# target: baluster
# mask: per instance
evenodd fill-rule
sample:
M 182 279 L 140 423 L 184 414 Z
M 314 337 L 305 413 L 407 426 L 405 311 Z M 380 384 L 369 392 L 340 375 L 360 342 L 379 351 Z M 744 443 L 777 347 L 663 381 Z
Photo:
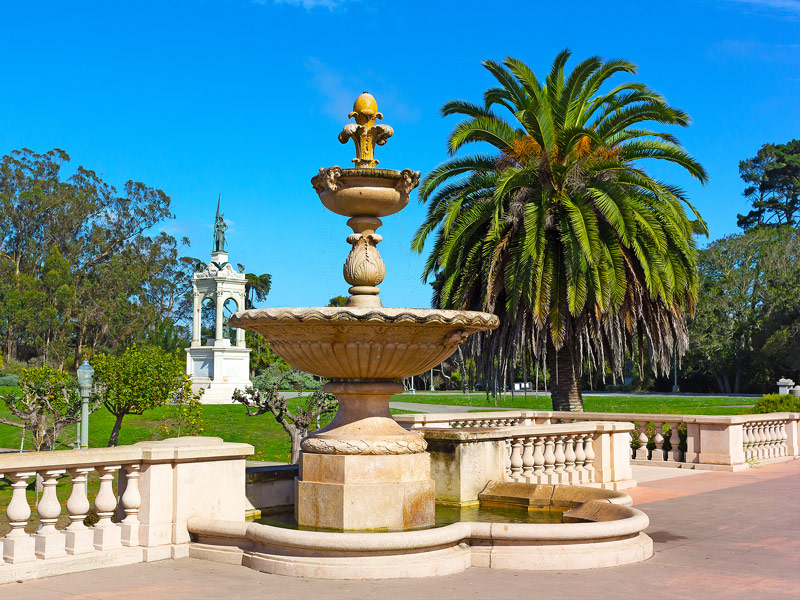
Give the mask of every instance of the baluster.
M 595 476 L 593 462 L 594 462 L 595 454 L 593 447 L 593 439 L 592 434 L 586 434 L 584 441 L 584 450 L 586 457 L 584 467 L 587 472 L 587 483 L 594 483 L 594 478 Z
M 778 455 L 778 451 L 777 444 L 778 440 L 777 429 L 777 423 L 774 421 L 770 421 L 768 428 L 768 435 L 769 443 L 768 447 L 769 453 L 769 458 L 776 458 Z
M 31 515 L 31 511 L 26 497 L 27 481 L 37 474 L 34 472 L 7 473 L 7 477 L 11 480 L 12 496 L 6 510 L 7 516 L 11 530 L 3 539 L 3 557 L 5 561 L 14 564 L 35 560 L 35 542 L 33 537 L 26 533 L 24 529 Z
M 565 463 L 564 440 L 566 436 L 557 436 L 555 440 L 555 475 L 556 477 L 554 483 L 565 483 L 566 478 L 564 469 Z
M 752 458 L 752 425 L 749 423 L 745 423 L 743 426 L 743 451 L 746 462 Z
M 37 506 L 37 510 L 41 527 L 34 536 L 35 544 L 35 553 L 38 558 L 48 559 L 66 555 L 65 544 L 65 535 L 55 527 L 61 512 L 61 506 L 58 499 L 56 490 L 59 476 L 64 474 L 66 470 L 46 470 L 43 475 L 43 489 L 41 497 Z
M 527 437 L 524 440 L 523 445 L 524 449 L 522 455 L 522 477 L 527 482 L 531 481 L 533 474 L 534 461 L 533 452 L 533 438 Z
M 511 480 L 511 440 L 506 439 L 504 442 L 505 452 L 505 475 L 507 480 Z
M 762 422 L 763 440 L 763 457 L 765 460 L 771 458 L 771 445 L 770 422 Z
M 122 507 L 126 515 L 121 524 L 121 541 L 124 546 L 139 546 L 139 523 L 138 514 L 141 503 L 141 497 L 139 489 L 140 464 L 124 465 L 126 476 L 126 486 L 121 498 Z
M 94 551 L 93 539 L 95 533 L 85 525 L 84 521 L 90 509 L 90 504 L 86 494 L 86 485 L 88 473 L 92 471 L 92 467 L 81 467 L 70 470 L 72 489 L 66 507 L 71 522 L 67 527 L 65 532 L 66 542 L 65 546 L 67 554 L 78 554 Z
M 664 452 L 663 448 L 664 440 L 662 431 L 663 427 L 663 423 L 658 422 L 654 422 L 654 426 L 655 430 L 654 435 L 654 441 L 655 447 L 652 452 L 651 461 L 660 462 L 664 462 Z
M 117 501 L 113 491 L 113 481 L 114 473 L 121 468 L 117 466 L 104 466 L 98 469 L 99 473 L 100 487 L 98 494 L 95 500 L 95 506 L 97 513 L 98 521 L 94 527 L 94 546 L 96 550 L 106 550 L 121 547 L 121 531 L 119 526 L 111 521 L 117 505 Z
M 554 449 L 555 445 L 554 436 L 547 436 L 545 441 L 544 464 L 544 483 L 554 483 L 555 457 Z
M 575 438 L 575 468 L 578 475 L 577 483 L 585 483 L 587 473 L 585 469 L 585 465 L 586 455 L 584 449 L 584 439 L 587 434 L 578 434 Z
M 543 437 L 537 435 L 534 439 L 533 470 L 533 476 L 537 483 L 541 481 L 544 470 L 545 460 L 545 442 Z
M 522 438 L 514 438 L 511 443 L 512 450 L 510 460 L 510 476 L 512 481 L 518 481 L 521 479 L 522 465 L 523 465 L 522 458 Z
M 669 442 L 671 447 L 668 453 L 668 460 L 674 462 L 683 462 L 683 453 L 679 450 L 680 439 L 679 432 L 680 422 L 676 423 L 668 424 L 671 428 L 671 433 L 669 438 Z
M 756 455 L 758 460 L 763 460 L 766 456 L 765 446 L 766 444 L 766 435 L 764 429 L 764 424 L 765 423 L 761 422 L 756 423 L 758 440 L 756 448 Z
M 576 456 L 574 448 L 575 442 L 575 436 L 571 434 L 566 436 L 564 440 L 565 466 L 565 483 L 574 484 L 578 483 L 578 474 L 575 467 Z
M 786 430 L 786 421 L 783 420 L 779 422 L 778 431 L 778 442 L 779 456 L 784 457 L 788 456 L 788 446 L 787 442 L 788 438 Z
M 638 436 L 639 446 L 636 451 L 634 458 L 637 460 L 648 460 L 648 447 L 647 422 L 639 423 L 639 434 Z
M 752 422 L 751 425 L 751 437 L 752 441 L 751 450 L 752 458 L 757 461 L 759 457 L 760 435 L 759 430 L 759 426 L 760 426 L 758 422 Z

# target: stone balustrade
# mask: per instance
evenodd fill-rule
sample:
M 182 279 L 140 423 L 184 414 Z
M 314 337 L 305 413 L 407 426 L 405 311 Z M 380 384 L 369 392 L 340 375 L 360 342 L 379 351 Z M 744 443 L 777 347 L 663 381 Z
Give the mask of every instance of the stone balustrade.
M 633 426 L 629 423 L 587 422 L 572 424 L 520 425 L 475 428 L 471 427 L 450 428 L 440 427 L 420 429 L 428 445 L 427 449 L 431 456 L 431 475 L 436 483 L 435 490 L 437 503 L 464 505 L 477 503 L 479 494 L 490 481 L 510 481 L 547 484 L 581 485 L 618 490 L 635 486 L 631 476 L 629 442 Z
M 224 443 L 220 438 L 175 438 L 110 448 L 0 454 L 0 476 L 11 482 L 12 496 L 5 509 L 10 529 L 1 539 L 0 584 L 9 582 L 109 566 L 188 556 L 189 533 L 186 524 L 192 516 L 226 515 L 226 519 L 245 520 L 245 458 L 254 451 L 249 444 Z M 87 479 L 94 470 L 98 475 L 99 489 L 94 500 L 95 525 L 85 524 L 92 508 L 87 492 Z M 41 488 L 34 520 L 29 502 L 34 496 L 27 489 L 39 475 Z M 63 514 L 70 521 L 62 530 L 57 525 Z
M 505 480 L 530 483 L 584 485 L 594 483 L 594 468 L 593 431 L 576 431 L 572 430 L 564 433 L 532 433 L 521 435 L 512 430 L 505 441 L 506 462 Z
M 755 415 L 714 416 L 624 413 L 584 413 L 541 411 L 497 411 L 493 412 L 421 414 L 396 415 L 396 420 L 409 429 L 456 429 L 526 427 L 559 423 L 600 422 L 633 422 L 635 429 L 631 433 L 631 454 L 634 464 L 644 464 L 737 471 L 748 468 L 750 464 L 788 460 L 800 456 L 800 413 L 775 413 Z M 524 443 L 521 450 L 524 456 Z

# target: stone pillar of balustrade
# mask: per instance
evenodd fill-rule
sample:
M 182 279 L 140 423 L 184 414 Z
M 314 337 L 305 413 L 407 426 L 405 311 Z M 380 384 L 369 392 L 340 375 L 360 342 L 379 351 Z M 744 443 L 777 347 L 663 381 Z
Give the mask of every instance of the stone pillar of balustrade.
M 437 429 L 425 430 L 424 434 L 428 445 L 427 450 L 431 458 L 431 477 L 436 483 L 435 489 L 436 501 L 443 504 L 465 506 L 478 503 L 478 495 L 485 487 L 488 481 L 506 481 L 507 446 L 502 438 L 490 432 L 474 432 L 467 429 Z
M 789 413 L 785 427 L 786 431 L 786 436 L 787 456 L 794 457 L 800 456 L 800 413 Z
M 697 462 L 708 465 L 719 465 L 726 470 L 738 471 L 748 468 L 744 454 L 744 447 L 743 424 L 745 418 L 735 417 L 728 417 L 716 422 L 712 422 L 698 419 L 700 443 L 700 450 Z
M 245 458 L 254 452 L 251 444 L 227 443 L 215 437 L 184 437 L 152 442 L 140 442 L 134 446 L 141 448 L 142 455 L 138 489 L 140 498 L 137 516 L 139 544 L 146 547 L 146 560 L 181 556 L 169 545 L 184 544 L 191 540 L 186 523 L 193 516 L 244 522 L 246 508 L 245 485 Z M 131 484 L 129 472 L 126 492 Z
M 633 423 L 597 422 L 592 444 L 592 449 L 594 453 L 592 464 L 594 472 L 594 483 L 604 488 L 619 490 L 634 487 L 636 483 L 632 476 L 630 443 L 631 432 L 635 430 Z
M 700 424 L 687 421 L 686 450 L 683 457 L 685 463 L 698 463 L 700 454 Z

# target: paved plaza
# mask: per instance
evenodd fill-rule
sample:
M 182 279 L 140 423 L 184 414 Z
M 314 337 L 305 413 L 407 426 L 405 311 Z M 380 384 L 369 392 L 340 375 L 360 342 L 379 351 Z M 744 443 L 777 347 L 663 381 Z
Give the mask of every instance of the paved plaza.
M 308 600 L 346 598 L 389 600 L 394 598 L 447 599 L 517 598 L 560 599 L 584 598 L 709 599 L 800 599 L 800 460 L 733 473 L 683 470 L 655 467 L 636 467 L 640 486 L 629 491 L 635 502 L 652 520 L 647 532 L 655 541 L 655 556 L 645 563 L 617 568 L 567 572 L 524 572 L 471 569 L 462 574 L 429 579 L 368 581 L 337 581 L 307 580 L 263 574 L 241 567 L 188 559 L 95 570 L 0 587 L 1 600 L 177 600 L 259 598 Z

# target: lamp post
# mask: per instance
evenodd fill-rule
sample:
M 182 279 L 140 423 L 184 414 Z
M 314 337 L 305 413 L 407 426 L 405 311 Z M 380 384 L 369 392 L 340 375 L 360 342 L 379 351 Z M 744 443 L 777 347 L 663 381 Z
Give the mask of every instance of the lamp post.
M 94 370 L 88 361 L 85 359 L 78 369 L 77 374 L 79 393 L 81 397 L 81 410 L 80 435 L 80 448 L 88 448 L 88 405 L 93 383 Z

